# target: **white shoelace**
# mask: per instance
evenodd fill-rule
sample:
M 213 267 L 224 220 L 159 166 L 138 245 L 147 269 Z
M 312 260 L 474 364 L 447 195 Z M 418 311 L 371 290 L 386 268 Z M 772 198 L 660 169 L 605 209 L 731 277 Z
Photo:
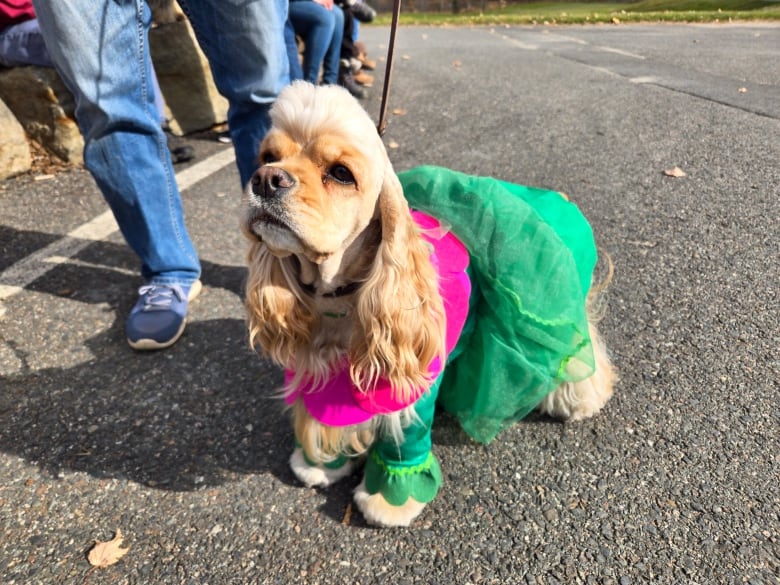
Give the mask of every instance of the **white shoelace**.
M 152 284 L 143 286 L 139 289 L 139 293 L 144 299 L 144 306 L 143 311 L 168 310 L 174 301 L 174 295 L 179 301 L 183 301 L 185 297 L 183 289 L 178 285 L 157 285 Z

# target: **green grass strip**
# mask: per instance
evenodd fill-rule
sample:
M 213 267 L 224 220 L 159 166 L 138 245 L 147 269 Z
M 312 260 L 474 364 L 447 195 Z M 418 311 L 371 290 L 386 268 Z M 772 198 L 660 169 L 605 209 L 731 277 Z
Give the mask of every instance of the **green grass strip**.
M 448 12 L 402 12 L 399 24 L 408 26 L 421 25 L 501 25 L 524 24 L 567 24 L 649 22 L 714 22 L 772 20 L 780 20 L 780 2 L 775 0 L 643 0 L 633 3 L 585 2 L 581 3 L 543 2 L 512 4 L 502 8 L 490 9 L 483 12 L 477 10 L 465 11 L 455 14 Z M 389 14 L 380 14 L 374 22 L 378 25 L 390 25 L 391 18 Z

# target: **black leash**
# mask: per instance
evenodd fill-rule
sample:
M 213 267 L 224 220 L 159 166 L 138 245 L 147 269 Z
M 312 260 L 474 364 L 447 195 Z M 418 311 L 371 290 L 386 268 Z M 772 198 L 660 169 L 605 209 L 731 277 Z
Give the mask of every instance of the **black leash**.
M 393 11 L 386 65 L 378 124 L 377 129 L 380 136 L 384 134 L 387 122 L 386 115 L 387 111 L 389 90 L 391 80 L 394 49 L 395 40 L 401 6 L 401 0 L 394 0 Z

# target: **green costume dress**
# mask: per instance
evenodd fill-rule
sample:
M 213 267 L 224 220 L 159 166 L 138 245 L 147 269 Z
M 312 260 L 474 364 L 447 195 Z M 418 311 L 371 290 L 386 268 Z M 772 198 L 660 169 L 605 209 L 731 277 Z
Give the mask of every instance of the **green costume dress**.
M 597 256 L 592 230 L 578 208 L 556 192 L 521 186 L 486 177 L 476 177 L 429 165 L 398 174 L 410 207 L 423 211 L 450 225 L 452 230 L 469 251 L 472 288 L 470 316 L 456 348 L 449 358 L 439 394 L 439 402 L 459 419 L 465 431 L 477 441 L 488 443 L 505 427 L 529 414 L 548 394 L 563 382 L 584 380 L 594 372 L 594 361 L 585 309 L 585 302 Z
M 530 412 L 562 382 L 583 380 L 594 372 L 594 361 L 584 306 L 597 256 L 591 228 L 576 206 L 556 192 L 510 184 L 491 178 L 470 176 L 439 167 L 420 167 L 398 174 L 410 207 L 437 219 L 442 229 L 449 229 L 468 250 L 471 287 L 466 322 L 444 369 L 432 386 L 413 403 L 418 420 L 405 429 L 403 443 L 397 444 L 390 438 L 380 438 L 369 451 L 364 474 L 367 493 L 381 493 L 390 504 L 401 505 L 410 497 L 425 504 L 434 498 L 442 481 L 439 465 L 431 450 L 431 429 L 436 401 L 458 418 L 465 431 L 476 440 L 488 444 L 501 431 Z M 327 467 L 338 467 L 347 460 L 342 458 Z M 320 397 L 310 396 L 312 404 Z

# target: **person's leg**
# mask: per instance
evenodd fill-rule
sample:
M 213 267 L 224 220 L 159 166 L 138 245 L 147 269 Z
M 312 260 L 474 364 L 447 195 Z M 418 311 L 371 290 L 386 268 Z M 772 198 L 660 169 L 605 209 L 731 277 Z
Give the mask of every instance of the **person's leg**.
M 150 283 L 191 285 L 200 276 L 200 264 L 184 223 L 181 200 L 155 103 L 147 32 L 151 15 L 145 2 L 118 2 L 111 0 L 35 0 L 34 4 L 49 53 L 64 82 L 76 98 L 76 118 L 85 140 L 84 160 L 114 213 L 125 239 L 141 260 L 142 276 Z
M 113 0 L 35 0 L 34 5 L 49 54 L 63 80 L 75 97 L 77 121 L 85 141 L 84 160 L 111 209 L 126 240 L 140 259 L 142 274 L 147 283 L 139 291 L 140 296 L 127 321 L 127 341 L 136 349 L 160 349 L 173 344 L 183 332 L 189 301 L 200 289 L 200 264 L 184 223 L 182 205 L 163 131 L 155 106 L 148 38 L 150 12 L 145 2 L 117 2 Z
M 53 66 L 40 31 L 37 19 L 32 19 L 8 27 L 0 32 L 0 65 L 8 67 L 32 65 L 47 67 Z
M 340 51 L 341 59 L 348 61 L 356 56 L 354 48 L 354 43 L 352 39 L 354 31 L 355 22 L 356 22 L 352 11 L 347 8 L 343 9 L 344 24 L 344 28 L 342 36 L 342 42 Z
M 285 29 L 284 33 L 289 63 L 290 77 L 290 82 L 303 79 L 303 73 L 300 60 L 295 31 L 289 16 L 285 23 Z
M 248 182 L 257 167 L 257 156 L 259 145 L 270 127 L 269 110 L 282 88 L 289 83 L 289 64 L 284 37 L 284 28 L 287 17 L 288 0 L 179 0 L 180 5 L 189 18 L 201 47 L 208 59 L 217 89 L 229 100 L 228 122 L 235 150 L 242 189 Z
M 323 6 L 310 0 L 296 0 L 289 3 L 289 18 L 296 32 L 304 38 L 303 77 L 307 82 L 318 84 L 320 69 L 334 33 L 335 20 L 333 10 L 329 10 Z
M 343 0 L 343 6 L 345 10 L 349 10 L 355 17 L 356 21 L 353 31 L 352 38 L 353 43 L 357 41 L 358 37 L 358 31 L 359 27 L 358 22 L 372 22 L 376 16 L 376 11 L 370 6 L 362 0 Z
M 161 89 L 153 64 L 152 64 L 150 77 L 151 89 L 154 95 L 154 104 L 159 120 L 159 122 L 164 129 L 168 124 L 169 120 L 167 118 L 165 110 L 165 105 Z
M 195 158 L 195 150 L 191 145 L 184 143 L 180 137 L 173 134 L 170 128 L 169 121 L 166 115 L 165 108 L 165 104 L 161 88 L 155 71 L 152 64 L 150 79 L 154 96 L 154 103 L 160 123 L 166 135 L 167 144 L 173 164 L 177 164 L 187 162 Z
M 344 14 L 342 10 L 338 5 L 334 5 L 333 10 L 335 25 L 328 49 L 323 60 L 323 84 L 334 84 L 338 83 L 340 56 L 342 41 L 344 30 Z

